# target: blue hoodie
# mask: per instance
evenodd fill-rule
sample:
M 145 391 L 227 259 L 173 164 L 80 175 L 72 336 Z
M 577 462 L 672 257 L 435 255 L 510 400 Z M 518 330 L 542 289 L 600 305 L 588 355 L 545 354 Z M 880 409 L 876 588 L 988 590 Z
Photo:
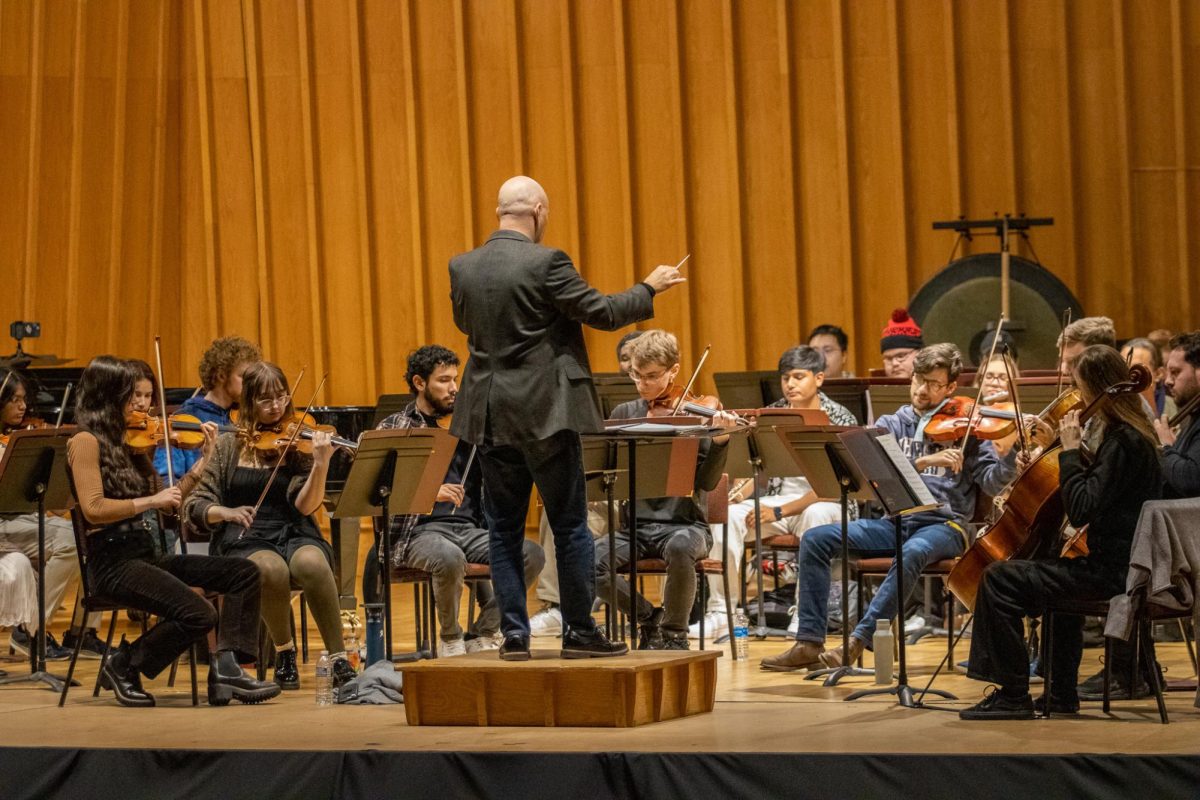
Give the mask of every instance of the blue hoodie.
M 1016 475 L 1016 460 L 1015 449 L 1004 460 L 998 456 L 992 444 L 972 438 L 965 449 L 963 469 L 957 474 L 950 472 L 944 467 L 929 467 L 921 472 L 921 477 L 932 494 L 942 505 L 935 511 L 915 515 L 915 520 L 923 524 L 935 524 L 948 521 L 965 524 L 974 517 L 977 494 L 980 489 L 990 495 L 998 495 Z M 955 442 L 933 442 L 925 439 L 921 433 L 933 411 L 921 416 L 909 405 L 904 405 L 895 414 L 880 416 L 874 424 L 894 435 L 905 455 L 914 463 L 918 457 L 957 447 Z
M 202 422 L 214 422 L 220 425 L 227 425 L 231 423 L 230 410 L 224 408 L 202 396 L 198 395 L 190 398 L 183 403 L 177 413 L 193 415 Z M 184 476 L 201 457 L 201 450 L 183 450 L 172 447 L 171 452 L 172 466 L 176 483 Z M 167 474 L 166 447 L 159 447 L 155 452 L 153 461 L 156 472 L 165 479 Z

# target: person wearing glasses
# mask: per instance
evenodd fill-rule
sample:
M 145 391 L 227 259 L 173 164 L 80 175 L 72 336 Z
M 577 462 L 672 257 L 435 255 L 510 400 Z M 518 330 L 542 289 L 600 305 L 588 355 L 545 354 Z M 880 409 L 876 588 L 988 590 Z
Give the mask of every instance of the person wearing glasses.
M 212 535 L 211 551 L 219 555 L 246 557 L 258 566 L 262 580 L 262 616 L 276 649 L 274 680 L 283 689 L 299 689 L 299 677 L 291 625 L 291 588 L 301 588 L 332 660 L 334 683 L 337 687 L 355 676 L 345 652 L 337 586 L 332 569 L 332 553 L 313 516 L 323 502 L 329 464 L 333 450 L 330 433 L 314 431 L 311 457 L 289 448 L 276 474 L 275 467 L 281 457 L 277 449 L 262 450 L 253 446 L 259 431 L 274 428 L 294 418 L 294 406 L 286 377 L 278 366 L 260 360 L 243 373 L 238 424 L 240 431 L 221 435 L 195 489 L 184 498 L 182 513 L 187 521 Z
M 978 491 L 997 495 L 1016 475 L 1016 453 L 1000 459 L 991 443 L 972 438 L 961 450 L 959 442 L 931 442 L 924 437 L 925 426 L 958 388 L 957 380 L 962 370 L 962 355 L 954 344 L 942 343 L 923 348 L 914 355 L 910 392 L 911 403 L 892 414 L 879 417 L 874 424 L 893 435 L 940 506 L 934 510 L 905 517 L 903 527 L 904 588 L 910 594 L 917 585 L 920 573 L 928 564 L 961 555 L 967 543 L 966 525 L 974 512 Z M 844 654 L 841 647 L 825 651 L 831 562 L 841 551 L 841 525 L 835 524 L 815 527 L 802 536 L 798 564 L 799 599 L 796 642 L 789 650 L 761 661 L 764 670 L 789 671 L 819 666 L 835 667 L 854 662 L 870 642 L 877 619 L 892 619 L 908 597 L 897 598 L 897 578 L 894 564 L 850 637 L 850 651 Z M 895 528 L 890 519 L 862 519 L 849 523 L 848 538 L 850 553 L 863 557 L 887 557 L 894 554 Z

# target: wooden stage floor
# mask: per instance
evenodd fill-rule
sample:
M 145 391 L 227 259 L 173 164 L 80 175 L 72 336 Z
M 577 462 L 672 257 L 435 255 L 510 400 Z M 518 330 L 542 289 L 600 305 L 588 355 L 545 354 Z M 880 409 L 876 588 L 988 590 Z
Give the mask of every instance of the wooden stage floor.
M 1200 739 L 1200 710 L 1193 708 L 1191 692 L 1168 693 L 1169 725 L 1159 724 L 1153 699 L 1114 703 L 1114 713 L 1107 719 L 1096 704 L 1085 704 L 1081 716 L 1028 722 L 962 722 L 953 713 L 899 708 L 890 696 L 843 702 L 845 695 L 870 684 L 871 678 L 854 678 L 830 689 L 796 675 L 760 671 L 757 660 L 786 646 L 780 641 L 752 642 L 750 662 L 731 663 L 727 649 L 719 662 L 715 712 L 631 729 L 407 727 L 402 706 L 317 708 L 313 699 L 313 658 L 302 669 L 303 688 L 258 707 L 192 708 L 185 667 L 174 689 L 166 688 L 165 676 L 146 684 L 160 701 L 156 709 L 128 709 L 118 706 L 107 691 L 93 699 L 90 692 L 99 661 L 81 661 L 77 674 L 84 684 L 72 690 L 66 709 L 56 708 L 57 697 L 46 689 L 0 686 L 0 746 L 209 750 L 374 751 L 711 752 L 740 753 L 1193 754 Z M 913 685 L 921 688 L 944 653 L 945 639 L 928 639 L 911 648 Z M 955 710 L 980 699 L 986 685 L 956 675 L 940 676 L 936 687 L 954 692 L 960 699 L 939 704 Z M 1173 680 L 1193 673 L 1183 644 L 1160 644 L 1159 656 Z M 1084 676 L 1099 666 L 1099 650 L 1085 653 Z M 22 662 L 0 663 L 11 674 L 28 668 Z M 534 647 L 550 647 L 555 640 L 537 639 Z M 64 675 L 66 663 L 54 663 L 51 670 Z M 200 670 L 202 699 L 205 669 Z

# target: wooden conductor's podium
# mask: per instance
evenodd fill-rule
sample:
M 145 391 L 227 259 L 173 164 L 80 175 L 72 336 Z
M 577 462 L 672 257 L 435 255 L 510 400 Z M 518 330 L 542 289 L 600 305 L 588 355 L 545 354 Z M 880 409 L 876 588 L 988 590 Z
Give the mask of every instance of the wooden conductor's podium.
M 501 662 L 495 651 L 397 665 L 404 678 L 405 707 L 408 725 L 473 726 L 514 726 L 631 727 L 713 711 L 715 699 L 717 651 L 635 651 L 621 657 L 568 660 L 560 659 L 558 650 L 532 650 L 533 659 L 523 662 Z

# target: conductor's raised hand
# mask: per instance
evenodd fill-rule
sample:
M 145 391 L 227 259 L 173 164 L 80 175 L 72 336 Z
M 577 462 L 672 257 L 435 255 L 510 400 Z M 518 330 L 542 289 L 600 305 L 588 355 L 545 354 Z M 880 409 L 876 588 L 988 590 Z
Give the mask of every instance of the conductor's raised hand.
M 659 265 L 642 281 L 650 286 L 656 294 L 661 293 L 676 285 L 687 281 L 680 269 L 672 265 Z

